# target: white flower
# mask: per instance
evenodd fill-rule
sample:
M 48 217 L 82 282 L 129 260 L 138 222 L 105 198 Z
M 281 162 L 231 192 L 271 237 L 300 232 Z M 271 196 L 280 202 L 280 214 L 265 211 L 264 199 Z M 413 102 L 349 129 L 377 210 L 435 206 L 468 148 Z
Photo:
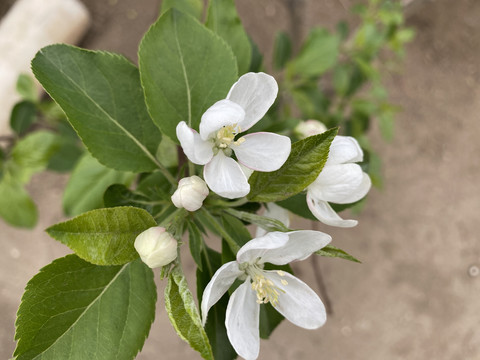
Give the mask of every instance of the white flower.
M 307 137 L 323 133 L 323 132 L 327 131 L 327 127 L 321 122 L 317 120 L 310 119 L 310 120 L 303 121 L 298 124 L 295 128 L 294 131 L 299 137 L 299 138 L 303 139 Z
M 329 203 L 346 204 L 356 202 L 365 196 L 371 188 L 371 181 L 369 177 L 356 162 L 361 162 L 363 159 L 363 152 L 358 143 L 353 137 L 343 136 L 336 136 L 332 142 L 327 162 L 319 175 L 315 181 L 307 187 L 307 205 L 314 216 L 320 221 L 328 225 L 342 227 L 351 227 L 356 226 L 358 222 L 355 220 L 344 220 L 333 210 Z
M 185 154 L 195 164 L 204 165 L 204 179 L 212 191 L 226 198 L 235 198 L 242 197 L 248 194 L 250 189 L 246 176 L 237 162 L 229 156 L 234 152 L 239 162 L 248 168 L 259 171 L 269 172 L 279 169 L 289 156 L 291 148 L 291 142 L 288 137 L 266 132 L 248 134 L 235 140 L 237 134 L 249 129 L 263 117 L 275 100 L 278 92 L 278 87 L 274 78 L 264 73 L 246 73 L 231 88 L 226 99 L 218 101 L 208 109 L 202 116 L 198 133 L 192 129 L 183 121 L 177 125 L 176 133 Z
M 285 209 L 272 202 L 266 204 L 266 209 L 263 216 L 278 220 L 288 228 L 290 225 L 290 221 L 289 212 Z M 259 226 L 258 225 L 256 232 L 256 238 L 264 235 L 268 232 Z
M 166 232 L 165 228 L 161 227 L 152 227 L 139 234 L 135 240 L 134 247 L 139 254 L 143 262 L 151 268 L 161 267 L 168 264 L 177 258 L 177 242 L 170 233 Z
M 205 324 L 208 311 L 223 295 L 230 287 L 237 278 L 245 281 L 232 293 L 227 306 L 225 323 L 229 340 L 238 354 L 248 360 L 258 358 L 260 342 L 259 335 L 259 320 L 260 304 L 270 302 L 275 308 L 280 313 L 292 323 L 305 329 L 315 329 L 323 325 L 326 320 L 325 308 L 321 300 L 311 288 L 293 275 L 280 271 L 270 271 L 264 270 L 264 263 L 270 263 L 276 265 L 283 265 L 296 260 L 304 260 L 314 252 L 327 245 L 332 239 L 329 235 L 316 231 L 293 231 L 288 233 L 272 232 L 262 237 L 253 239 L 244 245 L 238 252 L 235 261 L 229 262 L 220 267 L 204 290 L 201 307 L 203 324 Z
M 194 211 L 198 210 L 202 206 L 204 199 L 208 196 L 209 192 L 206 184 L 200 177 L 196 176 L 192 176 L 190 177 L 182 178 L 179 182 L 179 186 L 172 196 L 171 199 L 174 205 L 178 208 L 184 208 L 189 211 Z

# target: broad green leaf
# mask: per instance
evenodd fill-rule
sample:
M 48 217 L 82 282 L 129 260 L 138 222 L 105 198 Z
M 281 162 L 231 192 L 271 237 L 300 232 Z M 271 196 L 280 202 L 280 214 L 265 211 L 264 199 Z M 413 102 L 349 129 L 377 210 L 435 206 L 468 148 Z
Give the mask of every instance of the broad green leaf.
M 283 69 L 287 61 L 291 58 L 292 48 L 291 40 L 289 36 L 286 32 L 281 31 L 276 34 L 273 53 L 273 65 L 274 69 L 278 70 Z
M 184 13 L 192 16 L 199 20 L 201 20 L 203 14 L 203 10 L 204 4 L 203 0 L 162 0 L 162 14 L 169 10 L 169 9 L 174 8 Z
M 97 266 L 84 261 L 73 254 L 54 261 L 45 267 L 29 281 L 17 314 L 15 338 L 18 342 L 14 355 L 16 360 L 31 360 L 35 359 L 50 360 L 76 360 L 91 359 L 114 360 L 132 360 L 141 349 L 148 334 L 155 314 L 156 290 L 152 271 L 139 260 L 120 266 Z
M 49 160 L 48 164 L 47 169 L 50 170 L 63 173 L 73 171 L 76 165 L 84 153 L 84 149 L 74 140 L 64 137 L 63 136 L 60 147 L 52 156 Z
M 189 243 L 189 247 L 192 257 L 200 270 L 202 272 L 203 268 L 201 253 L 204 248 L 204 242 L 203 238 L 202 233 L 198 227 L 194 222 L 188 222 Z
M 264 202 L 272 202 L 286 199 L 302 191 L 311 183 L 315 180 L 321 171 L 328 157 L 330 145 L 338 130 L 336 127 L 321 134 L 312 136 L 294 143 L 289 157 L 280 169 L 273 172 L 254 172 L 249 179 L 251 187 L 248 197 L 251 201 Z
M 237 354 L 231 345 L 228 339 L 225 326 L 225 315 L 228 302 L 228 291 L 209 311 L 205 326 L 205 330 L 209 339 L 215 360 L 232 360 L 237 358 Z M 203 271 L 198 268 L 196 273 L 197 283 L 197 296 L 199 303 L 201 303 L 203 292 L 205 288 L 213 276 L 215 272 L 222 264 L 221 255 L 215 251 L 207 247 L 205 251 L 202 253 Z
M 225 40 L 227 44 L 231 47 L 236 57 L 238 66 L 238 71 L 240 75 L 248 72 L 250 65 L 252 53 L 252 50 L 249 38 L 245 31 L 237 12 L 234 0 L 209 0 L 208 17 L 205 25 Z
M 128 185 L 133 181 L 135 174 L 115 170 L 105 167 L 89 154 L 85 153 L 74 169 L 65 189 L 63 197 L 63 207 L 66 214 L 71 216 L 75 216 L 87 211 L 103 207 L 103 195 L 105 191 L 110 185 L 118 183 Z
M 248 213 L 231 209 L 232 213 L 228 214 L 223 212 L 221 217 L 223 226 L 226 232 L 232 235 L 232 237 L 240 247 L 246 244 L 252 237 L 250 233 L 244 224 L 239 220 L 235 214 L 240 213 L 241 215 L 246 214 L 251 214 Z M 250 221 L 243 219 L 242 220 L 250 222 Z
M 340 40 L 339 36 L 330 34 L 327 30 L 319 28 L 314 28 L 310 33 L 306 41 L 302 47 L 298 56 L 288 64 L 288 72 L 293 75 L 299 75 L 303 77 L 314 77 L 322 74 L 329 69 L 336 63 L 339 51 Z
M 147 112 L 139 77 L 138 69 L 128 60 L 120 55 L 104 52 L 86 50 L 66 45 L 51 45 L 40 50 L 32 61 L 32 67 L 34 74 L 49 94 L 63 109 L 71 123 L 90 152 L 103 164 L 117 170 L 137 172 L 154 170 L 158 166 L 154 155 L 162 136 L 151 120 Z
M 231 215 L 241 220 L 254 224 L 263 228 L 268 232 L 275 231 L 280 231 L 285 232 L 292 231 L 286 227 L 283 223 L 276 219 L 271 218 L 254 214 L 233 209 L 226 209 L 225 211 Z
M 22 185 L 7 177 L 3 177 L 0 181 L 0 216 L 8 223 L 13 226 L 27 228 L 32 228 L 37 224 L 38 214 L 37 208 L 33 201 Z
M 35 85 L 34 81 L 30 75 L 22 73 L 18 77 L 16 85 L 16 89 L 17 91 L 23 99 L 34 103 L 38 102 L 39 98 L 39 94 Z
M 6 165 L 11 171 L 12 178 L 23 184 L 25 184 L 29 182 L 32 175 L 45 169 L 52 155 L 60 148 L 61 142 L 61 138 L 55 134 L 50 132 L 41 130 L 30 134 L 18 141 L 12 150 L 10 164 Z
M 127 206 L 131 206 L 140 208 L 145 210 L 152 214 L 153 214 L 161 208 L 159 203 L 155 201 L 152 201 L 147 197 L 137 192 L 132 191 L 124 185 L 118 184 L 114 184 L 109 186 L 103 195 L 103 200 L 105 207 L 112 208 L 110 207 Z
M 23 135 L 30 126 L 35 122 L 36 118 L 36 111 L 35 104 L 30 101 L 21 101 L 14 106 L 11 113 L 10 122 L 10 126 L 14 132 L 18 135 Z
M 191 127 L 198 130 L 201 116 L 213 103 L 226 97 L 230 88 L 237 79 L 236 61 L 231 50 L 224 41 L 193 18 L 174 9 L 165 12 L 145 35 L 140 45 L 139 52 L 139 63 L 142 82 L 149 111 L 154 121 L 163 132 L 177 143 L 176 126 L 181 121 L 185 121 Z
M 80 258 L 97 265 L 122 265 L 135 259 L 139 256 L 134 247 L 134 242 L 136 238 L 140 233 L 157 224 L 151 215 L 143 209 L 132 207 L 118 207 L 114 208 L 109 208 L 93 210 L 76 217 L 72 219 L 49 227 L 46 231 L 53 238 L 70 247 Z
M 343 250 L 342 250 L 331 245 L 328 245 L 323 248 L 315 252 L 315 254 L 326 257 L 336 257 L 340 258 L 354 262 L 361 263 L 361 261 L 360 261 L 354 257 Z
M 214 233 L 221 237 L 225 239 L 231 248 L 232 252 L 236 254 L 240 247 L 237 242 L 233 237 L 222 225 L 217 218 L 208 212 L 205 208 L 201 208 L 200 210 L 195 213 L 196 218 L 200 221 L 202 225 L 203 225 Z
M 195 350 L 199 352 L 204 359 L 214 359 L 211 347 L 206 333 L 202 325 L 201 319 L 196 305 L 180 266 L 177 265 L 169 274 L 167 286 L 165 290 L 165 306 L 169 317 L 172 324 L 180 337 L 185 341 Z

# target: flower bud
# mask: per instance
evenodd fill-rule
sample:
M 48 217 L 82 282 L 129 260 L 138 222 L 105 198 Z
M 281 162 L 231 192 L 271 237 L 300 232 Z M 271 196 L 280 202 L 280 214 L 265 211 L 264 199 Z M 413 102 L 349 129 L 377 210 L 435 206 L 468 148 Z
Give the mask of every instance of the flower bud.
M 178 208 L 184 208 L 189 211 L 196 211 L 201 207 L 204 200 L 209 193 L 206 183 L 198 176 L 193 176 L 184 178 L 179 181 L 179 185 L 177 189 L 172 196 L 171 199 L 174 205 Z
M 325 125 L 321 122 L 317 120 L 307 120 L 302 122 L 301 122 L 295 127 L 294 131 L 296 135 L 302 139 L 325 132 L 327 129 Z
M 161 227 L 152 227 L 139 234 L 135 240 L 134 247 L 139 254 L 143 262 L 151 268 L 161 267 L 168 264 L 177 258 L 177 242 L 170 233 L 166 232 L 165 228 Z

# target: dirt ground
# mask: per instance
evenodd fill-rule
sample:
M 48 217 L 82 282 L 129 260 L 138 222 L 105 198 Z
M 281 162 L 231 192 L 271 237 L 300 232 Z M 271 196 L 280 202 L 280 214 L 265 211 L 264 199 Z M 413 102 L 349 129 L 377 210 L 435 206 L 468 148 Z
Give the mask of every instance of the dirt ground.
M 307 331 L 285 322 L 274 332 L 270 340 L 262 342 L 260 359 L 407 360 L 480 360 L 480 238 L 480 181 L 480 143 L 477 138 L 480 133 L 480 6 L 479 0 L 421 0 L 409 10 L 408 23 L 417 29 L 417 38 L 409 47 L 402 74 L 386 76 L 393 103 L 403 106 L 403 112 L 397 117 L 395 138 L 389 145 L 381 140 L 375 128 L 372 132 L 374 146 L 381 154 L 384 164 L 385 185 L 383 190 L 372 189 L 366 209 L 358 216 L 359 225 L 353 229 L 321 228 L 333 236 L 335 245 L 347 250 L 364 262 L 360 265 L 336 259 L 318 259 L 334 310 L 323 329 Z M 67 178 L 46 172 L 34 178 L 30 190 L 40 209 L 40 222 L 33 231 L 16 230 L 0 222 L 0 358 L 9 359 L 15 346 L 13 340 L 15 315 L 25 284 L 42 267 L 69 250 L 48 237 L 42 229 L 63 219 L 60 205 L 62 189 Z M 135 60 L 137 45 L 143 33 L 158 15 L 158 2 L 153 0 L 85 0 L 93 15 L 93 25 L 82 46 L 117 51 Z M 267 53 L 271 53 L 273 35 L 277 29 L 289 29 L 289 15 L 279 0 L 240 0 L 237 5 L 249 32 Z M 198 359 L 198 355 L 177 337 L 166 316 L 162 298 L 163 284 L 158 282 L 159 297 L 157 315 L 150 336 L 138 358 L 142 360 L 187 358 Z M 303 24 L 296 29 L 304 34 L 309 27 L 316 25 L 331 27 L 340 19 L 349 16 L 344 7 L 353 2 L 345 0 L 296 0 L 305 4 L 301 14 Z M 297 274 L 316 290 L 310 262 L 296 266 Z M 184 261 L 192 286 L 194 267 L 191 262 Z M 2 0 L 0 11 L 11 1 Z

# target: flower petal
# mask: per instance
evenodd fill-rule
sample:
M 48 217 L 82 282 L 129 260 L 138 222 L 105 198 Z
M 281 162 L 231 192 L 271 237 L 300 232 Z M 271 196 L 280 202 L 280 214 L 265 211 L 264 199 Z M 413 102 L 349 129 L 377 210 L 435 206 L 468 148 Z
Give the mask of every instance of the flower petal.
M 282 277 L 275 271 L 265 271 L 267 277 L 274 282 L 275 286 L 284 291 L 279 292 L 278 302 L 274 308 L 291 322 L 300 327 L 307 329 L 315 329 L 320 327 L 326 323 L 326 311 L 324 305 L 318 296 L 309 286 L 299 279 L 288 273 L 282 273 Z M 282 284 L 282 280 L 287 281 L 287 285 Z
M 358 142 L 355 138 L 348 136 L 336 136 L 332 142 L 330 149 L 329 154 L 326 165 L 343 164 L 344 163 L 359 162 L 363 161 L 363 152 Z
M 266 204 L 266 209 L 262 216 L 272 218 L 278 220 L 288 228 L 290 225 L 290 219 L 288 210 L 281 207 L 272 202 Z M 255 238 L 263 236 L 268 232 L 259 226 L 258 225 Z
M 201 308 L 202 314 L 202 324 L 205 325 L 209 309 L 219 300 L 230 287 L 232 285 L 236 278 L 244 273 L 238 268 L 238 263 L 234 261 L 223 264 L 219 269 L 218 269 L 204 290 L 202 298 Z
M 246 114 L 244 120 L 240 123 L 241 131 L 245 131 L 251 127 L 263 117 L 274 102 L 277 96 L 278 90 L 278 85 L 273 77 L 264 73 L 247 73 L 240 77 L 238 81 L 231 88 L 226 98 L 238 104 L 244 109 Z
M 291 150 L 291 141 L 288 137 L 272 133 L 264 132 L 249 134 L 243 137 L 244 141 L 238 145 L 233 144 L 232 148 L 237 156 L 238 161 L 245 166 L 255 170 L 268 172 L 277 170 L 286 162 Z
M 324 167 L 322 171 L 315 181 L 307 189 L 312 193 L 315 198 L 326 201 L 341 204 L 345 204 L 352 203 L 361 199 L 367 194 L 371 186 L 371 182 L 369 176 L 362 171 L 361 167 L 357 164 L 350 163 L 346 164 L 333 165 Z
M 267 262 L 277 265 L 283 265 L 298 260 L 303 260 L 310 256 L 314 252 L 326 246 L 332 239 L 330 235 L 318 231 L 308 230 L 301 230 L 284 233 L 288 235 L 288 241 L 282 244 L 278 243 L 279 246 L 275 248 L 270 248 L 257 253 L 253 258 L 260 258 L 259 262 L 263 263 Z
M 236 161 L 229 157 L 227 157 L 220 151 L 204 168 L 204 179 L 212 191 L 223 197 L 231 199 L 242 197 L 247 195 L 250 190 L 250 186 L 245 175 Z
M 177 137 L 185 154 L 189 160 L 196 164 L 203 165 L 207 164 L 213 157 L 212 144 L 201 139 L 199 134 L 194 130 L 188 127 L 188 125 L 183 121 L 177 125 L 176 130 Z
M 217 131 L 224 126 L 240 124 L 243 120 L 245 116 L 245 111 L 241 106 L 229 100 L 225 99 L 217 102 L 210 107 L 202 116 L 199 128 L 201 139 L 206 140 L 213 135 L 214 136 Z
M 318 220 L 327 225 L 339 227 L 353 227 L 357 225 L 359 221 L 353 220 L 344 220 L 333 210 L 328 202 L 314 198 L 308 191 L 307 193 L 307 204 L 309 208 L 312 213 Z
M 265 254 L 269 251 L 283 247 L 287 243 L 289 238 L 287 233 L 279 232 L 270 232 L 264 236 L 252 239 L 240 248 L 240 249 L 237 253 L 237 262 L 240 264 L 247 262 L 251 263 L 255 261 L 259 257 L 263 258 Z
M 260 306 L 256 302 L 256 296 L 250 285 L 250 278 L 248 277 L 246 281 L 236 289 L 231 296 L 227 306 L 225 323 L 228 337 L 232 346 L 239 355 L 247 360 L 258 359 L 260 345 L 259 328 L 259 316 Z

